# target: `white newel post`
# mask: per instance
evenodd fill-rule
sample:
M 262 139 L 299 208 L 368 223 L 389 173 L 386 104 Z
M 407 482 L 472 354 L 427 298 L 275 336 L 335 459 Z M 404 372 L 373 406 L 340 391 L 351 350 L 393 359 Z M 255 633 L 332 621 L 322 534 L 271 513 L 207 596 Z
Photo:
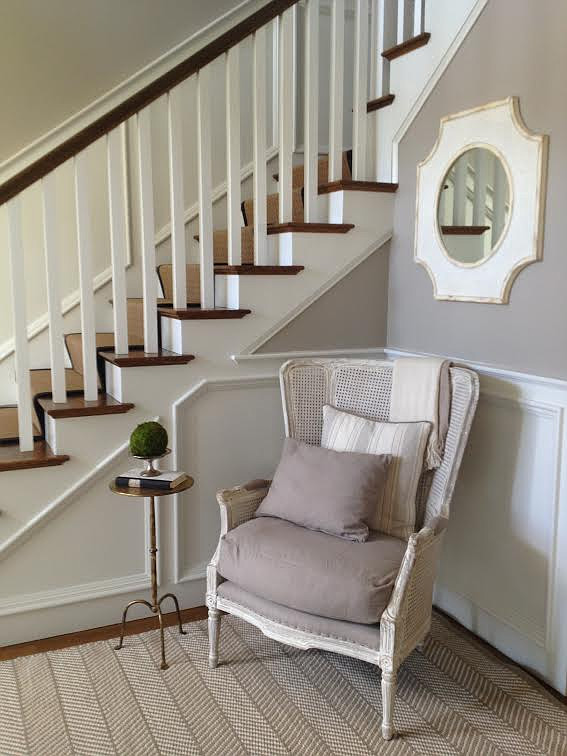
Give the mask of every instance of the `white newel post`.
M 7 204 L 8 219 L 9 251 L 11 274 L 11 292 L 15 353 L 15 367 L 18 409 L 19 447 L 21 452 L 33 451 L 32 401 L 29 368 L 29 352 L 27 332 L 25 275 L 24 266 L 24 250 L 22 234 L 21 201 L 18 195 Z
M 292 79 L 293 67 L 293 16 L 292 9 L 287 9 L 280 19 L 279 58 L 279 202 L 279 223 L 287 223 L 292 221 L 292 163 L 294 122 L 293 124 L 293 83 Z
M 171 90 L 168 94 L 168 139 L 170 195 L 171 230 L 172 258 L 173 302 L 174 309 L 185 309 L 187 305 L 186 256 L 185 223 L 184 215 L 185 209 L 183 179 L 183 155 L 181 109 L 183 91 L 181 85 Z
M 272 51 L 272 80 L 271 84 L 272 102 L 272 147 L 277 147 L 279 138 L 279 45 L 279 18 L 277 15 L 273 20 L 271 25 Z
M 210 116 L 210 70 L 208 65 L 199 71 L 197 79 L 198 107 L 198 165 L 199 207 L 200 272 L 200 297 L 202 309 L 214 309 L 214 269 L 213 246 L 212 193 Z
M 305 65 L 304 134 L 304 218 L 305 222 L 317 222 L 318 172 L 318 130 L 319 88 L 318 84 L 319 72 L 319 0 L 307 0 L 307 5 L 305 13 L 305 51 L 304 55 Z
M 150 109 L 148 107 L 138 113 L 137 119 L 138 133 L 138 157 L 140 192 L 141 235 L 142 259 L 144 339 L 144 348 L 146 353 L 158 353 L 157 306 L 157 288 L 154 213 L 153 192 Z
M 59 284 L 59 273 L 56 222 L 56 192 L 55 171 L 42 178 L 43 231 L 48 311 L 52 398 L 57 403 L 66 403 L 65 352 L 63 322 Z
M 233 46 L 226 55 L 226 102 L 227 134 L 227 218 L 228 240 L 228 265 L 240 265 L 242 261 L 241 254 L 241 213 L 240 122 L 240 77 L 239 50 L 238 46 Z
M 126 270 L 128 243 L 128 211 L 125 193 L 124 176 L 124 159 L 122 127 L 118 127 L 107 135 L 107 163 L 112 273 L 112 285 L 114 332 L 114 349 L 117 354 L 126 354 L 128 350 L 127 298 L 126 285 Z
M 369 34 L 368 25 L 369 21 L 368 6 L 368 0 L 356 0 L 355 25 L 355 48 L 353 94 L 353 179 L 361 181 L 366 179 L 366 162 L 367 128 L 368 117 L 366 109 L 367 105 L 368 71 L 368 40 Z
M 266 32 L 265 28 L 260 28 L 254 33 L 253 52 L 253 122 L 254 168 L 253 192 L 254 202 L 254 264 L 259 265 L 267 265 L 267 215 L 266 144 Z
M 331 15 L 331 32 L 330 49 L 331 53 L 330 76 L 330 95 L 329 152 L 329 173 L 328 178 L 330 182 L 342 179 L 343 124 L 343 95 L 344 73 L 344 0 L 332 0 Z
M 98 378 L 96 360 L 96 329 L 92 256 L 92 233 L 90 211 L 90 199 L 88 181 L 88 153 L 85 149 L 74 158 L 75 170 L 75 188 L 79 275 L 79 285 L 81 308 L 82 350 L 84 395 L 85 401 L 95 401 L 98 397 Z

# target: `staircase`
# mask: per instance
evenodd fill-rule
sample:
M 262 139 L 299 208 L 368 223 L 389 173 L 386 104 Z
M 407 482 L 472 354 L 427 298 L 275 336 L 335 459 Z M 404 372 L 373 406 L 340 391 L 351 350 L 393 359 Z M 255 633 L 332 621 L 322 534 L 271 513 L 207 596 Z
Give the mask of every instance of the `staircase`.
M 5 495 L 0 512 L 0 559 L 8 555 L 68 500 L 68 492 L 78 492 L 92 480 L 92 473 L 124 446 L 135 423 L 157 416 L 167 424 L 174 401 L 204 381 L 234 373 L 231 355 L 253 351 L 390 238 L 396 182 L 384 174 L 378 149 L 383 139 L 380 117 L 397 102 L 390 88 L 398 62 L 420 54 L 436 41 L 432 3 L 377 0 L 355 0 L 353 30 L 352 142 L 344 139 L 345 96 L 352 84 L 345 80 L 345 0 L 330 0 L 330 36 L 329 113 L 320 112 L 318 50 L 323 43 L 319 0 L 302 2 L 300 20 L 297 0 L 272 0 L 237 26 L 0 186 L 0 202 L 7 210 L 14 332 L 13 385 L 17 399 L 0 406 L 0 466 Z M 33 185 L 40 185 L 49 327 L 49 359 L 42 369 L 30 369 L 34 346 L 27 338 L 24 225 L 21 197 Z M 55 173 L 67 160 L 73 163 L 80 302 L 80 328 L 62 313 L 56 233 Z M 87 154 L 92 145 L 102 138 L 106 144 L 112 282 L 95 297 L 93 283 L 93 241 Z M 226 228 L 213 226 L 212 152 L 210 135 L 212 63 L 224 58 L 226 89 Z M 197 81 L 199 231 L 187 239 L 185 220 L 181 84 L 191 76 Z M 240 80 L 241 48 L 252 39 L 253 191 L 243 198 L 241 181 Z M 166 263 L 156 261 L 152 162 L 168 160 L 171 225 L 171 257 Z M 129 119 L 136 133 L 137 184 L 135 201 L 125 193 L 121 128 Z M 150 104 L 167 97 L 168 127 L 167 155 L 152 154 Z M 278 172 L 266 163 L 267 102 L 278 102 Z M 293 78 L 303 80 L 303 151 L 294 154 L 295 112 Z M 276 91 L 269 89 L 265 67 L 268 32 L 278 44 Z M 128 227 L 137 224 L 136 277 L 127 269 Z M 300 22 L 304 47 L 304 70 L 297 70 L 295 53 Z M 419 76 L 430 77 L 438 59 L 418 59 Z M 329 118 L 328 148 L 319 145 L 319 126 Z M 470 14 L 471 1 L 463 1 L 463 15 Z M 54 467 L 43 474 L 31 468 Z M 95 423 L 83 420 L 104 415 Z

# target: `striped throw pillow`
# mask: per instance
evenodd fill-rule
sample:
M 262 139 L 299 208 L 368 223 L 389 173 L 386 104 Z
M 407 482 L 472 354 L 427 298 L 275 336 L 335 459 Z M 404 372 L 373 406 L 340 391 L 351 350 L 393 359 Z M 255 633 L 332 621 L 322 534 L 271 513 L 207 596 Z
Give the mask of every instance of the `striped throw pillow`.
M 425 450 L 430 430 L 430 422 L 393 423 L 373 421 L 324 405 L 323 410 L 323 425 L 321 446 L 332 450 L 378 454 L 389 454 L 393 458 L 388 470 L 386 485 L 377 504 L 374 516 L 368 522 L 369 528 L 406 540 L 415 529 L 416 511 L 416 493 L 423 467 Z

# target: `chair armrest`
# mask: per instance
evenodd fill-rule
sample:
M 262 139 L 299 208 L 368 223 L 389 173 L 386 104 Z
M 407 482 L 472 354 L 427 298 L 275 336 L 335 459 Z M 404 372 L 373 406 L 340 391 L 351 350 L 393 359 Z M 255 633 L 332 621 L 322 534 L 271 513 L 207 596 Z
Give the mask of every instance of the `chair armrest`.
M 433 589 L 436 576 L 442 541 L 447 524 L 446 518 L 438 518 L 410 537 L 389 603 L 380 620 L 381 651 L 390 661 L 394 670 L 422 639 L 430 628 L 432 605 Z
M 206 604 L 211 609 L 215 609 L 217 605 L 217 587 L 224 580 L 217 570 L 222 538 L 226 533 L 252 518 L 259 505 L 268 492 L 271 481 L 263 480 L 254 480 L 245 484 L 231 488 L 218 491 L 216 497 L 220 507 L 221 527 L 219 542 L 212 558 L 207 567 L 207 583 Z
M 271 481 L 258 479 L 232 488 L 217 491 L 217 499 L 220 507 L 221 521 L 221 537 L 239 525 L 251 519 L 263 499 L 267 495 Z

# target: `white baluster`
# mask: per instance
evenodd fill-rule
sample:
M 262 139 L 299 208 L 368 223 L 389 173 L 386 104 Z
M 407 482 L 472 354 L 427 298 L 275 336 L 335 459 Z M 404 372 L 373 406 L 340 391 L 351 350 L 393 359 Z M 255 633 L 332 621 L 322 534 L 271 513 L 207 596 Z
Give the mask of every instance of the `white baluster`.
M 379 96 L 377 93 L 378 89 L 378 57 L 381 57 L 381 52 L 378 46 L 378 16 L 379 4 L 378 0 L 370 0 L 370 27 L 369 34 L 370 56 L 370 78 L 369 82 L 370 98 L 373 99 Z
M 272 141 L 272 147 L 277 146 L 279 137 L 278 131 L 279 129 L 279 40 L 279 17 L 275 16 L 271 24 L 272 46 Z
M 487 185 L 488 181 L 486 151 L 478 148 L 474 152 L 474 187 L 473 210 L 473 225 L 480 226 L 486 225 L 486 201 Z
M 92 255 L 92 233 L 90 211 L 90 196 L 88 182 L 88 151 L 83 151 L 74 158 L 75 172 L 75 191 L 77 230 L 79 271 L 79 284 L 81 312 L 82 351 L 84 395 L 85 401 L 95 401 L 98 397 L 98 380 L 96 360 L 96 331 Z
M 355 25 L 355 47 L 353 97 L 353 180 L 366 180 L 366 153 L 368 116 L 366 111 L 367 101 L 368 71 L 368 0 L 356 0 Z
M 305 52 L 304 56 L 305 64 L 304 137 L 304 218 L 305 222 L 315 222 L 317 218 L 318 176 L 318 123 L 319 89 L 318 83 L 319 73 L 319 0 L 308 0 L 305 15 Z
M 172 244 L 173 307 L 177 309 L 185 309 L 187 305 L 186 262 L 186 246 L 185 235 L 183 170 L 182 125 L 181 117 L 182 89 L 178 85 L 168 93 L 168 111 L 170 200 Z
M 122 128 L 118 127 L 107 135 L 107 161 L 108 187 L 112 273 L 113 318 L 114 322 L 114 349 L 117 354 L 126 354 L 128 349 L 127 297 L 126 286 L 126 268 L 128 244 L 128 210 L 125 196 L 123 136 Z
M 238 46 L 234 46 L 228 52 L 226 58 L 226 107 L 227 129 L 227 216 L 228 238 L 228 265 L 241 265 L 241 188 L 240 145 L 240 81 L 239 50 Z
M 376 44 L 377 56 L 377 64 L 376 85 L 375 98 L 388 94 L 390 89 L 390 62 L 382 56 L 382 52 L 388 47 L 388 31 L 394 21 L 393 16 L 395 9 L 393 5 L 393 0 L 377 0 L 377 40 Z
M 343 96 L 344 62 L 344 0 L 332 0 L 331 19 L 331 33 L 330 98 L 329 151 L 329 170 L 328 181 L 334 181 L 342 179 L 343 128 Z
M 144 348 L 146 353 L 158 353 L 157 306 L 157 288 L 153 190 L 150 110 L 148 106 L 137 114 L 138 138 L 138 159 L 140 190 L 141 235 L 143 294 Z
M 492 184 L 493 188 L 492 203 L 492 223 L 491 236 L 492 248 L 496 245 L 499 240 L 504 225 L 505 211 L 505 194 L 506 180 L 503 168 L 499 159 L 494 155 L 492 155 L 493 173 L 493 177 Z
M 22 235 L 21 198 L 17 196 L 7 204 L 9 243 L 9 253 L 11 273 L 11 292 L 15 353 L 15 367 L 18 410 L 19 446 L 21 452 L 33 451 L 32 401 L 29 371 L 29 353 L 27 331 L 25 274 L 24 267 L 24 249 Z
M 424 31 L 425 26 L 424 22 L 425 18 L 424 16 L 425 8 L 425 0 L 415 0 L 414 13 L 413 36 L 417 36 L 421 35 Z
M 58 248 L 56 226 L 56 194 L 55 173 L 53 172 L 42 179 L 43 230 L 48 312 L 52 396 L 54 401 L 58 403 L 66 402 L 65 357 L 65 352 L 59 281 Z
M 298 51 L 297 47 L 298 43 L 297 5 L 293 5 L 289 10 L 292 20 L 292 50 L 291 54 L 292 64 L 291 74 L 292 88 L 292 116 L 293 130 L 292 151 L 294 154 L 297 150 L 297 123 L 298 117 L 297 113 L 298 91 L 297 87 L 298 79 Z
M 264 27 L 256 31 L 254 35 L 253 74 L 253 130 L 254 152 L 254 179 L 253 183 L 254 211 L 254 261 L 256 265 L 267 265 L 267 223 L 266 196 L 267 192 L 266 169 L 266 32 Z
M 397 44 L 401 44 L 405 39 L 405 22 L 406 4 L 406 0 L 397 0 L 398 4 L 397 21 Z
M 197 81 L 198 103 L 198 163 L 199 185 L 199 227 L 200 249 L 200 283 L 201 309 L 214 309 L 214 269 L 213 246 L 212 195 L 210 109 L 210 70 L 208 65 L 199 71 Z
M 293 83 L 292 79 L 293 63 L 293 14 L 289 8 L 280 18 L 279 58 L 279 167 L 279 223 L 292 222 L 292 165 L 294 125 L 293 120 Z
M 454 172 L 454 189 L 453 212 L 453 225 L 461 226 L 465 224 L 466 196 L 466 161 L 461 158 L 456 161 Z

